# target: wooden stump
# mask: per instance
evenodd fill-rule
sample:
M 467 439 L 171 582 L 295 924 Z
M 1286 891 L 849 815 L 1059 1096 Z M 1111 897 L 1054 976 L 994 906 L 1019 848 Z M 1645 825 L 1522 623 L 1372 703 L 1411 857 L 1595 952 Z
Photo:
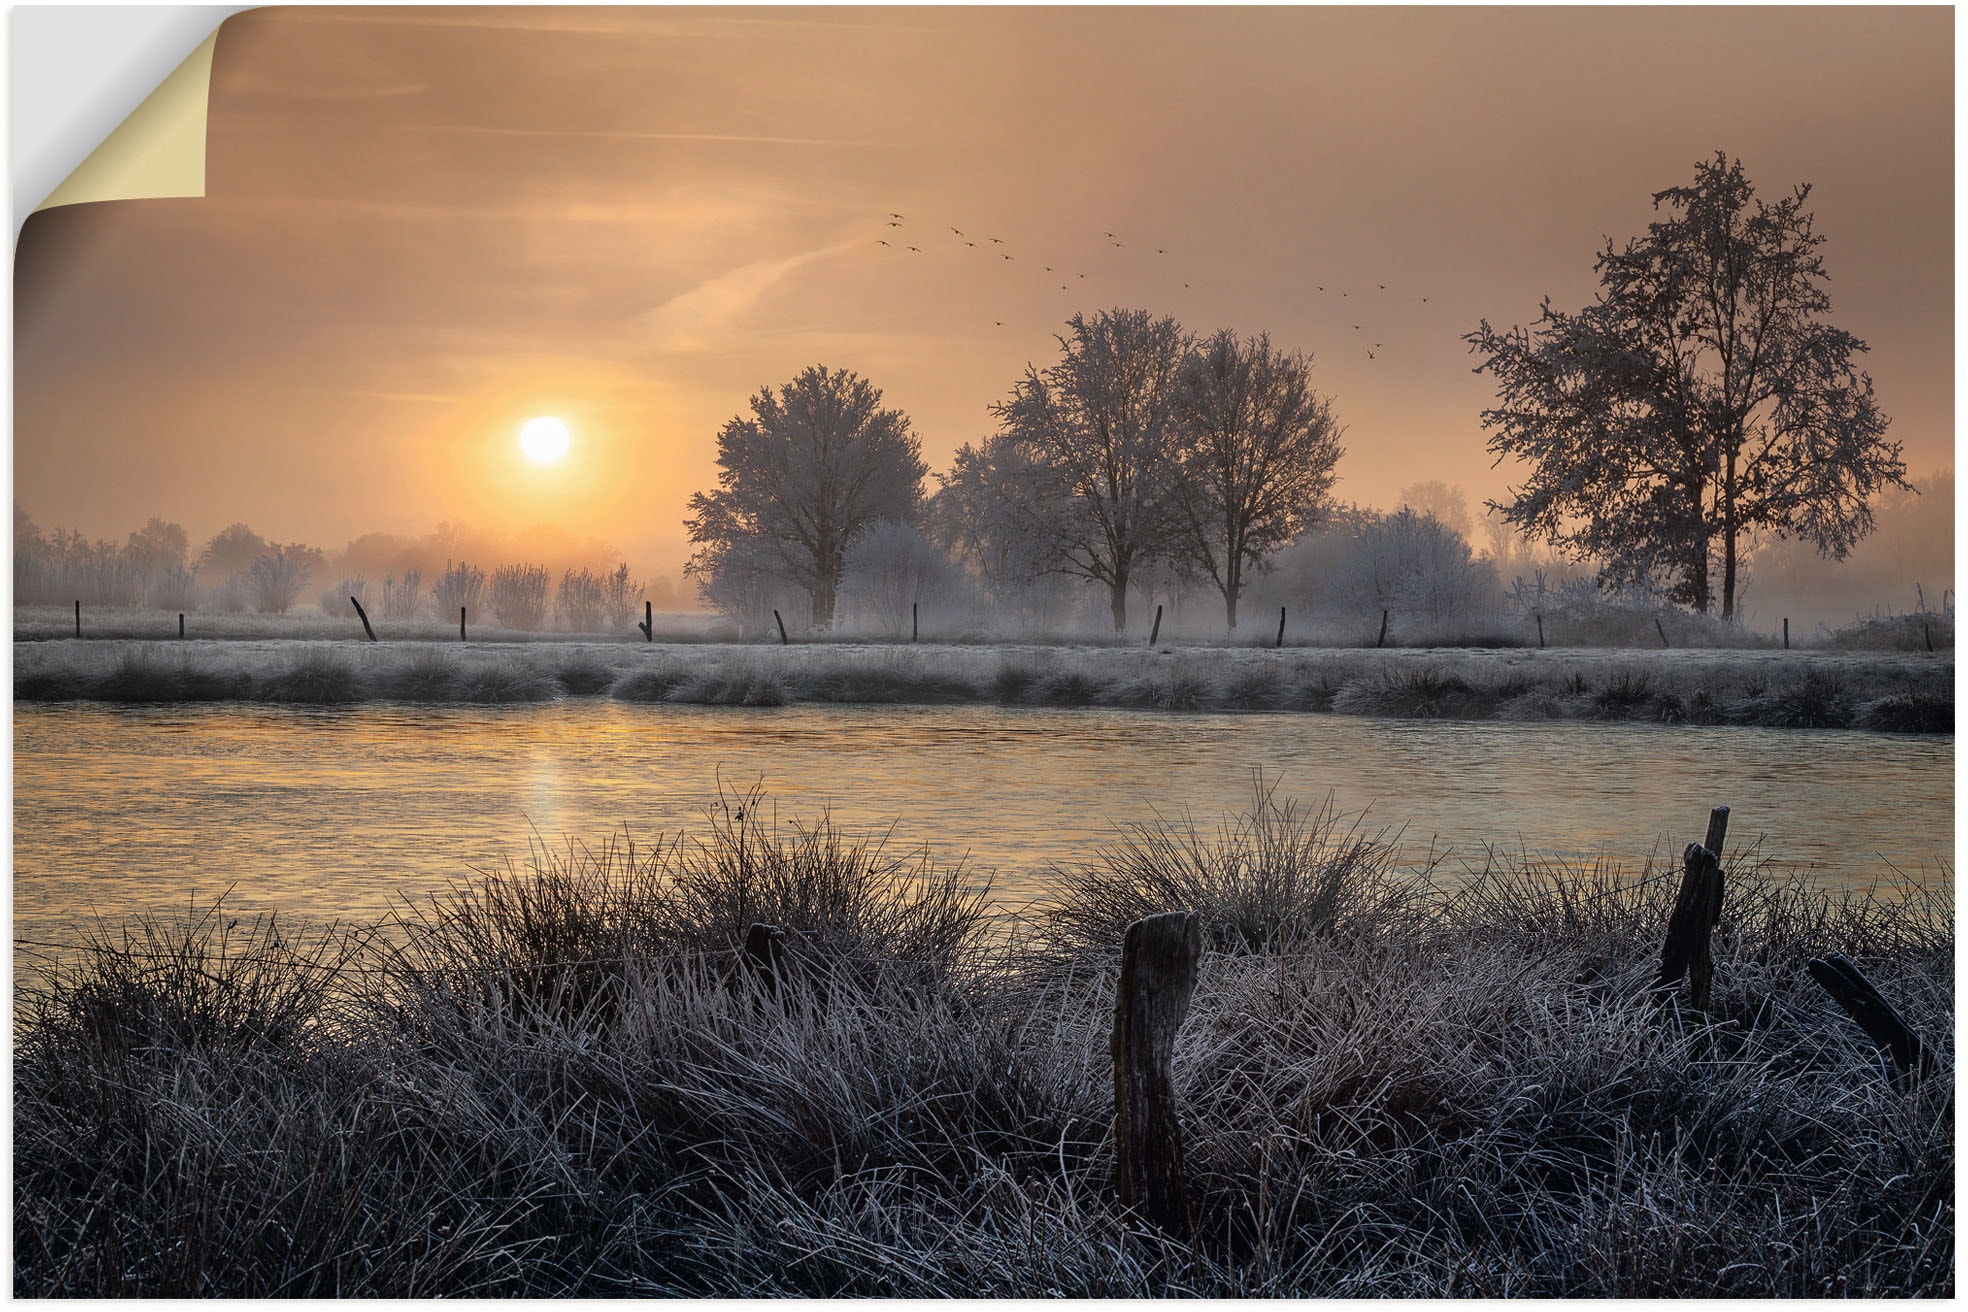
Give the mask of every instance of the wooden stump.
M 1274 646 L 1281 649 L 1284 640 L 1286 624 L 1286 608 L 1281 605 L 1277 636 Z
M 1154 647 L 1158 639 L 1159 629 L 1162 621 L 1163 609 L 1162 605 L 1158 604 L 1155 617 L 1151 631 L 1149 646 Z
M 779 927 L 763 923 L 752 923 L 747 932 L 743 949 L 745 964 L 768 993 L 776 996 L 779 990 L 785 958 L 784 931 Z
M 1808 961 L 1807 972 L 1841 1007 L 1878 1047 L 1891 1057 L 1900 1080 L 1923 1078 L 1933 1073 L 1936 1062 L 1931 1052 L 1871 983 L 1843 956 L 1834 952 L 1826 957 Z
M 787 645 L 788 641 L 787 632 L 779 612 L 776 608 L 772 612 L 777 626 L 782 645 Z
M 1170 1069 L 1176 1033 L 1184 1019 L 1195 986 L 1201 938 L 1199 918 L 1191 911 L 1149 916 L 1130 925 L 1125 932 L 1110 1049 L 1114 1061 L 1116 1184 L 1119 1201 L 1168 1233 L 1187 1238 L 1195 1231 L 1186 1186 L 1182 1139 Z
M 373 642 L 377 639 L 366 613 L 359 600 L 351 595 L 350 600 L 362 624 L 368 640 Z
M 1705 844 L 1690 844 L 1684 853 L 1684 876 L 1670 920 L 1662 952 L 1662 967 L 1655 987 L 1663 992 L 1674 987 L 1685 973 L 1690 978 L 1690 1003 L 1699 1009 L 1709 1005 L 1712 981 L 1711 935 L 1720 918 L 1724 896 L 1724 884 L 1719 855 L 1726 837 L 1729 809 L 1725 806 L 1712 810 Z
M 636 627 L 642 632 L 646 642 L 653 642 L 653 603 L 645 599 L 645 616 L 643 620 L 638 622 Z

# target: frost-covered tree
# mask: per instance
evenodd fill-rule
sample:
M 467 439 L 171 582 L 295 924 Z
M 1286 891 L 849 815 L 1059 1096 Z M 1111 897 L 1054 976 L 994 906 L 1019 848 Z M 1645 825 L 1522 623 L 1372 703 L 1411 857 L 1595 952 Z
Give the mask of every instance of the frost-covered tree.
M 643 585 L 632 577 L 629 564 L 619 561 L 617 567 L 602 579 L 602 594 L 601 610 L 612 629 L 626 629 L 632 621 L 638 619 L 641 608 Z
M 310 574 L 325 561 L 321 550 L 299 543 L 269 544 L 244 572 L 243 578 L 255 609 L 263 613 L 285 613 L 299 597 Z
M 1433 518 L 1404 509 L 1394 514 L 1367 519 L 1352 535 L 1333 572 L 1332 599 L 1345 613 L 1369 617 L 1382 608 L 1407 616 L 1438 622 L 1472 616 L 1494 592 L 1495 575 L 1485 562 L 1477 562 L 1463 537 Z
M 530 631 L 541 627 L 547 612 L 551 575 L 543 565 L 517 564 L 498 567 L 491 574 L 488 583 L 488 601 L 500 624 L 508 628 Z
M 486 576 L 483 570 L 466 562 L 453 563 L 447 559 L 445 570 L 432 585 L 431 600 L 438 619 L 447 620 L 456 610 L 476 611 L 484 589 Z
M 1191 343 L 1173 318 L 1154 319 L 1145 311 L 1116 310 L 1070 319 L 1068 335 L 1059 338 L 1063 358 L 1043 370 L 1029 366 L 1009 400 L 991 407 L 1001 426 L 992 463 L 1011 498 L 1003 504 L 1018 519 L 1014 530 L 1028 539 L 1049 570 L 1076 575 L 1108 586 L 1114 631 L 1125 631 L 1128 580 L 1137 565 L 1173 554 L 1180 530 L 1180 515 L 1170 500 L 1180 467 L 1183 431 L 1177 409 L 1177 380 Z
M 772 572 L 804 589 L 810 597 L 812 624 L 831 625 L 846 551 L 869 525 L 886 518 L 913 524 L 919 516 L 926 468 L 905 414 L 881 407 L 881 391 L 850 371 L 813 366 L 774 393 L 764 388 L 751 400 L 752 416 L 732 418 L 718 435 L 719 490 L 692 496 L 686 530 L 699 548 L 690 565 L 707 602 L 719 591 L 719 568 Z
M 1341 430 L 1328 401 L 1310 388 L 1311 359 L 1301 354 L 1274 350 L 1266 334 L 1243 340 L 1225 329 L 1199 345 L 1181 365 L 1177 395 L 1182 447 L 1171 503 L 1178 515 L 1177 559 L 1213 584 L 1224 597 L 1227 627 L 1234 631 L 1247 578 L 1314 522 L 1334 483 Z
M 1594 304 L 1575 314 L 1555 312 L 1547 299 L 1535 330 L 1494 331 L 1486 320 L 1465 338 L 1498 382 L 1499 405 L 1483 413 L 1491 452 L 1529 462 L 1529 478 L 1501 507 L 1510 521 L 1580 555 L 1599 557 L 1604 585 L 1654 583 L 1674 599 L 1707 613 L 1719 580 L 1722 617 L 1735 616 L 1742 545 L 1753 530 L 1807 541 L 1823 556 L 1839 560 L 1874 527 L 1870 499 L 1885 487 L 1905 487 L 1901 444 L 1884 440 L 1888 420 L 1875 403 L 1871 378 L 1852 363 L 1866 343 L 1820 319 L 1830 306 L 1806 184 L 1773 204 L 1757 198 L 1740 165 L 1721 154 L 1697 166 L 1695 183 L 1655 194 L 1655 206 L 1670 213 L 1617 251 L 1610 241 L 1595 263 L 1601 286 Z
M 881 521 L 867 528 L 847 554 L 841 587 L 841 599 L 856 613 L 894 637 L 908 631 L 914 607 L 923 603 L 936 612 L 961 604 L 966 585 L 962 569 L 936 543 L 915 526 L 895 521 Z

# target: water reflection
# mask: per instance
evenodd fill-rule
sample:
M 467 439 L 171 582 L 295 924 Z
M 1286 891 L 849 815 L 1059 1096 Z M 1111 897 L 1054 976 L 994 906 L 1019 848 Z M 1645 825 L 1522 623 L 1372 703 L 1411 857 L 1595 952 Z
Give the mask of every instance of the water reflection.
M 1188 811 L 1205 824 L 1248 801 L 1254 769 L 1281 780 L 1286 794 L 1370 812 L 1424 849 L 1433 841 L 1475 860 L 1486 845 L 1562 857 L 1607 853 L 1633 864 L 1699 836 L 1711 804 L 1729 802 L 1738 841 L 1765 834 L 1764 854 L 1842 884 L 1865 885 L 1888 863 L 1935 879 L 1952 853 L 1952 739 L 1902 739 L 1854 733 L 1576 724 L 1506 725 L 1295 715 L 1195 715 L 970 707 L 733 709 L 571 702 L 519 708 L 361 706 L 347 709 L 16 707 L 15 725 L 15 934 L 47 938 L 72 914 L 180 906 L 231 887 L 241 909 L 278 908 L 313 918 L 378 916 L 394 897 L 422 895 L 470 872 L 524 855 L 531 839 L 597 841 L 626 826 L 639 842 L 695 822 L 719 790 L 764 785 L 783 817 L 828 809 L 851 826 L 898 823 L 894 841 L 995 872 L 999 892 L 1017 901 L 1043 895 L 1046 864 L 1086 858 L 1122 824 Z

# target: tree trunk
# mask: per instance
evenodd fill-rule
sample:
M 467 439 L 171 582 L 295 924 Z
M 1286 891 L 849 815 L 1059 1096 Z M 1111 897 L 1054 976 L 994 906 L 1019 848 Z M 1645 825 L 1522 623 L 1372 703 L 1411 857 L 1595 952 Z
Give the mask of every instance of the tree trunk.
M 1234 584 L 1225 591 L 1227 632 L 1234 633 L 1238 620 L 1238 589 Z
M 812 624 L 815 629 L 829 629 L 834 616 L 839 575 L 823 571 L 811 591 L 812 605 Z
M 1110 605 L 1115 633 L 1124 633 L 1126 628 L 1126 604 L 1127 575 L 1120 572 L 1110 586 Z

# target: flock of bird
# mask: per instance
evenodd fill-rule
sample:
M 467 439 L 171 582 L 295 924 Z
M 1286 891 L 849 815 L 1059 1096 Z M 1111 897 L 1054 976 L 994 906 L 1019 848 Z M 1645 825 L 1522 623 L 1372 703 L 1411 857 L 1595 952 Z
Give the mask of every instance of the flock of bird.
M 1004 263 L 1019 263 L 1019 256 L 1004 247 L 1008 244 L 1000 237 L 981 232 L 970 232 L 953 225 L 938 224 L 935 237 L 917 237 L 917 242 L 933 242 L 947 249 L 973 249 L 983 256 L 995 255 Z M 877 245 L 898 256 L 926 254 L 924 247 L 906 239 L 904 234 L 915 235 L 906 214 L 890 211 L 882 222 L 889 236 L 874 239 Z M 1054 264 L 1041 264 L 1040 270 L 1053 278 L 1067 279 L 1056 284 L 1061 292 L 1071 292 L 1077 282 L 1088 278 L 1087 272 Z M 1158 260 L 1172 254 L 1168 248 L 1143 246 L 1131 247 L 1116 231 L 1102 230 L 1102 239 L 1115 250 L 1152 250 Z M 1379 360 L 1385 348 L 1385 342 L 1358 338 L 1368 361 Z M 1367 304 L 1372 297 L 1389 291 L 1388 284 L 1376 283 L 1372 294 L 1363 294 L 1361 304 Z M 1336 288 L 1338 300 L 1350 302 L 1353 292 Z M 1314 295 L 1330 295 L 1327 286 L 1314 284 Z M 1351 323 L 1351 332 L 1363 333 L 1367 330 L 1363 323 Z M 1006 320 L 993 319 L 994 327 L 1006 327 Z M 1422 295 L 1418 303 L 1427 304 L 1430 298 Z M 1188 289 L 1192 284 L 1184 280 L 1181 287 Z

